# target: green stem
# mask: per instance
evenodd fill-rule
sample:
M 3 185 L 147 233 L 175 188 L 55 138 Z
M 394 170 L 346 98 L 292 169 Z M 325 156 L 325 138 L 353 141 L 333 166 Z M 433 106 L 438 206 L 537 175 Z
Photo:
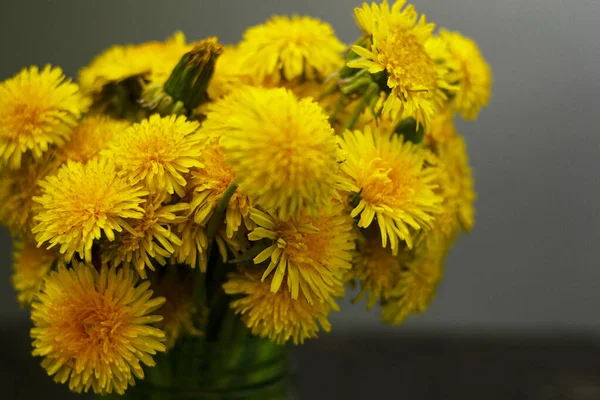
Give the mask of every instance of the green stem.
M 232 181 L 224 192 L 222 197 L 218 204 L 208 224 L 207 229 L 208 247 L 207 251 L 210 252 L 217 230 L 223 221 L 227 207 L 231 198 L 237 189 L 237 185 L 234 183 Z M 208 253 L 207 258 L 210 262 L 210 253 Z
M 200 327 L 202 330 L 205 326 L 205 322 L 203 316 L 203 314 L 208 306 L 208 302 L 206 294 L 206 274 L 201 271 L 199 267 L 196 267 L 194 285 L 194 302 L 198 315 L 197 322 L 196 326 Z
M 223 221 L 227 207 L 231 198 L 237 189 L 237 185 L 235 183 L 231 182 L 227 189 L 226 189 L 211 218 L 207 227 L 207 239 L 208 243 L 206 256 L 208 265 L 207 269 L 213 265 L 211 258 L 212 249 L 217 230 Z M 195 303 L 200 312 L 208 305 L 206 274 L 204 273 L 197 268 L 194 287 L 194 295 Z
M 353 128 L 362 112 L 367 106 L 368 105 L 363 96 L 353 111 L 349 118 L 346 122 L 342 131 L 343 132 L 347 130 L 351 130 Z
M 368 76 L 364 77 L 359 78 L 361 79 L 355 79 L 353 78 L 348 84 L 341 87 L 340 86 L 340 91 L 345 94 L 349 94 L 353 93 L 366 86 L 370 85 L 371 82 L 372 84 L 372 79 Z M 359 76 L 359 74 L 356 75 Z
M 329 117 L 329 119 L 332 124 L 336 121 L 337 115 L 342 108 L 343 104 L 346 100 L 346 96 L 342 94 L 340 94 L 340 96 L 335 105 L 333 110 Z
M 338 88 L 336 84 L 331 84 L 327 89 L 322 92 L 321 93 L 317 99 L 319 101 L 321 101 L 328 96 L 334 93 L 338 90 Z

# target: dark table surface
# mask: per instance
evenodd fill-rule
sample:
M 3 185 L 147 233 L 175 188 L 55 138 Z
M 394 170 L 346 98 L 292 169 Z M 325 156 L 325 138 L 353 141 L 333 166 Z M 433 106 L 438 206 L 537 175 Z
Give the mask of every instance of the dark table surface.
M 573 333 L 540 335 L 517 333 L 490 334 L 410 332 L 399 330 L 397 335 L 358 334 L 354 335 L 330 334 L 295 349 L 297 369 L 296 388 L 300 399 L 471 399 L 484 400 L 507 399 L 562 400 L 600 400 L 600 336 Z M 8 328 L 0 325 L 0 399 L 8 400 L 13 399 L 86 399 L 91 397 L 71 394 L 63 386 L 54 384 L 41 368 L 38 360 L 29 356 L 30 344 L 26 324 L 22 323 Z

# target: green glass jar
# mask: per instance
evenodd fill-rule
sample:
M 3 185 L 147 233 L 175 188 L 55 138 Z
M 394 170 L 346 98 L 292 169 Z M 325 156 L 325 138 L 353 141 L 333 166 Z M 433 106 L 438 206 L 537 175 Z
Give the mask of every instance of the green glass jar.
M 277 345 L 267 340 L 255 338 L 249 338 L 237 341 L 209 341 L 202 338 L 186 337 L 167 353 L 155 357 L 156 367 L 145 369 L 146 375 L 145 379 L 136 381 L 136 385 L 128 389 L 124 395 L 120 396 L 115 395 L 98 397 L 100 399 L 163 400 L 279 400 L 297 399 L 292 389 L 291 360 L 289 347 Z

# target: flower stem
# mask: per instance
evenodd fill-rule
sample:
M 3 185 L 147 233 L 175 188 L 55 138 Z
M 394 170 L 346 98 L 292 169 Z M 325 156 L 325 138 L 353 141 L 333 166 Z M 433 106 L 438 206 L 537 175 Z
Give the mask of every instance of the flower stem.
M 224 192 L 222 197 L 218 204 L 208 224 L 207 229 L 208 247 L 207 251 L 210 252 L 218 228 L 223 221 L 226 210 L 230 200 L 233 195 L 237 189 L 237 185 L 232 181 Z M 207 254 L 207 258 L 210 262 L 210 254 L 211 253 Z
M 213 275 L 214 271 L 207 270 L 213 269 L 215 264 L 211 258 L 212 249 L 218 228 L 224 220 L 225 212 L 231 198 L 237 189 L 237 185 L 232 181 L 225 191 L 214 212 L 207 226 L 207 239 L 208 243 L 206 256 L 208 264 L 206 274 L 201 272 L 199 267 L 197 268 L 194 287 L 194 299 L 198 310 L 204 310 L 208 305 L 209 300 L 207 297 L 207 284 L 218 285 L 222 284 L 213 280 L 207 282 L 206 278 L 208 274 Z M 214 292 L 214 287 L 211 287 L 211 292 Z
M 348 120 L 347 120 L 342 132 L 352 129 L 356 123 L 359 117 L 362 112 L 367 106 L 368 105 L 364 97 L 363 97 L 354 109 Z
M 337 115 L 342 108 L 343 105 L 346 99 L 345 95 L 340 94 L 340 96 L 335 105 L 329 117 L 330 123 L 332 124 L 336 122 L 337 116 Z

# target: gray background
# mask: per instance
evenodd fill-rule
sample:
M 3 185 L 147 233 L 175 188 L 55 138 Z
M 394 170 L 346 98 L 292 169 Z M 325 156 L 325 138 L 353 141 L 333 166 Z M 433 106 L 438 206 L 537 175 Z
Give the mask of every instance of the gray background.
M 425 315 L 412 318 L 403 329 L 515 330 L 577 330 L 600 331 L 600 272 L 596 242 L 600 237 L 598 204 L 600 144 L 598 117 L 600 111 L 599 46 L 600 0 L 414 0 L 417 10 L 427 14 L 427 19 L 476 39 L 493 68 L 495 80 L 492 102 L 476 122 L 459 126 L 467 138 L 478 191 L 477 224 L 472 234 L 462 238 L 449 257 L 446 277 L 432 306 Z M 352 20 L 352 7 L 359 5 L 359 0 L 253 1 L 63 1 L 7 1 L 0 3 L 0 79 L 5 79 L 26 65 L 51 63 L 60 65 L 72 76 L 98 52 L 112 44 L 162 39 L 181 28 L 191 40 L 217 34 L 223 43 L 238 41 L 245 27 L 262 22 L 275 13 L 309 14 L 327 20 L 346 43 L 351 41 L 359 34 Z M 26 320 L 27 312 L 19 309 L 10 282 L 10 242 L 6 231 L 0 232 L 0 328 Z M 365 312 L 362 305 L 343 304 L 343 310 L 333 317 L 335 330 L 377 329 L 392 335 L 399 329 L 380 326 L 376 312 Z

